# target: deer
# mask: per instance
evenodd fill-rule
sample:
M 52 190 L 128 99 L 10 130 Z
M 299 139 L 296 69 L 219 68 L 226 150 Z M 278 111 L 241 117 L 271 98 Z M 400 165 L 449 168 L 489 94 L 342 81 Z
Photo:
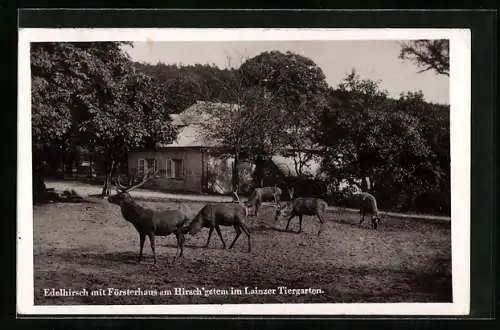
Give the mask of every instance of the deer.
M 128 193 L 142 186 L 147 182 L 154 178 L 159 170 L 150 175 L 145 175 L 141 182 L 128 188 L 121 185 L 119 178 L 114 182 L 118 194 L 108 197 L 108 202 L 120 206 L 122 215 L 124 219 L 132 224 L 139 234 L 140 242 L 140 249 L 138 262 L 141 262 L 143 254 L 143 248 L 146 235 L 149 239 L 153 255 L 154 265 L 157 262 L 155 244 L 155 236 L 167 236 L 173 233 L 176 237 L 177 241 L 177 250 L 173 262 L 174 262 L 183 255 L 183 249 L 184 237 L 181 228 L 188 222 L 189 218 L 182 212 L 178 210 L 173 210 L 155 211 L 144 207 L 136 203 Z
M 280 217 L 285 215 L 289 216 L 287 224 L 285 231 L 288 231 L 288 229 L 290 222 L 295 216 L 299 216 L 299 229 L 297 233 L 302 233 L 302 220 L 304 215 L 317 216 L 320 221 L 320 227 L 317 235 L 319 236 L 323 230 L 324 222 L 323 216 L 325 212 L 328 205 L 327 202 L 319 198 L 307 197 L 298 197 L 286 203 L 284 207 L 280 205 L 276 206 L 275 221 L 275 225 Z M 289 189 L 290 197 L 293 198 L 293 188 Z
M 193 219 L 188 226 L 183 228 L 183 235 L 188 234 L 192 236 L 197 234 L 202 228 L 209 228 L 209 232 L 207 241 L 204 247 L 208 247 L 212 234 L 215 228 L 225 250 L 226 248 L 226 244 L 223 238 L 220 230 L 220 226 L 233 226 L 236 232 L 236 235 L 228 249 L 231 249 L 243 231 L 247 237 L 248 243 L 248 252 L 251 252 L 251 241 L 250 232 L 247 227 L 246 222 L 248 211 L 244 203 L 240 202 L 237 193 L 233 192 L 237 199 L 238 203 L 209 203 L 204 206 Z
M 372 229 L 377 230 L 378 225 L 381 221 L 380 213 L 377 206 L 377 201 L 375 197 L 371 194 L 367 192 L 354 192 L 353 195 L 356 199 L 356 201 L 360 210 L 361 218 L 359 224 L 360 227 L 364 221 L 365 214 L 371 214 Z
M 254 216 L 258 216 L 258 210 L 264 200 L 273 199 L 276 205 L 279 205 L 282 193 L 281 189 L 275 185 L 271 187 L 272 186 L 257 188 L 255 188 L 245 204 L 246 207 L 254 207 Z

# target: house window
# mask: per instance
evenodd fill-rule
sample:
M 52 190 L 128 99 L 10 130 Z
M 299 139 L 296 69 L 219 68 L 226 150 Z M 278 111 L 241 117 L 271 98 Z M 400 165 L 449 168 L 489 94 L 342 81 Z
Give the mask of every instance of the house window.
M 168 178 L 174 178 L 178 179 L 179 178 L 183 178 L 184 174 L 183 160 L 181 159 L 167 159 L 166 162 L 166 173 Z
M 156 172 L 158 169 L 158 164 L 157 160 L 152 158 L 148 158 L 147 160 L 146 158 L 147 163 L 147 167 L 146 171 L 149 172 L 149 171 Z
M 145 169 L 145 160 L 143 159 L 138 159 L 138 166 L 137 175 L 142 177 L 143 175 L 144 177 Z
M 156 172 L 158 168 L 158 163 L 156 159 L 150 158 L 146 158 L 148 159 L 138 159 L 138 170 L 137 172 L 138 176 L 143 176 L 149 172 L 150 171 Z
M 175 178 L 179 178 L 183 177 L 183 163 L 182 159 L 173 159 L 172 161 L 174 166 L 173 167 L 173 173 Z

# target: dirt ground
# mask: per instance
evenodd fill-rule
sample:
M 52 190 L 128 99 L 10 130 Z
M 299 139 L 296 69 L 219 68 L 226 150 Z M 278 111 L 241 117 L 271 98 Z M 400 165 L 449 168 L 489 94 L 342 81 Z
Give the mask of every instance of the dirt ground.
M 264 207 L 258 217 L 248 217 L 248 226 L 251 232 L 252 251 L 248 254 L 246 236 L 242 234 L 232 250 L 224 250 L 215 230 L 208 248 L 203 248 L 208 236 L 208 229 L 204 229 L 186 243 L 183 258 L 174 264 L 170 263 L 176 251 L 174 235 L 156 238 L 158 262 L 154 267 L 148 240 L 145 245 L 143 262 L 138 264 L 139 237 L 134 227 L 122 218 L 119 207 L 99 198 L 89 198 L 83 203 L 57 203 L 34 206 L 34 279 L 35 305 L 114 304 L 300 303 L 409 302 L 451 302 L 451 235 L 449 223 L 433 223 L 420 220 L 387 217 L 377 231 L 371 229 L 367 220 L 363 226 L 358 226 L 359 214 L 328 212 L 323 233 L 318 237 L 319 220 L 305 215 L 302 233 L 285 232 L 286 219 L 281 219 L 274 228 L 273 211 L 272 207 Z M 194 215 L 205 204 L 196 202 L 137 202 L 154 209 L 182 208 Z M 50 296 L 51 289 L 87 290 L 82 296 Z M 233 227 L 222 227 L 222 234 L 228 247 L 235 234 Z M 278 286 L 293 289 L 317 289 L 313 292 L 280 292 Z M 191 290 L 195 295 L 177 294 L 180 288 Z M 293 231 L 298 230 L 298 217 L 289 224 Z M 269 289 L 251 294 L 253 289 Z

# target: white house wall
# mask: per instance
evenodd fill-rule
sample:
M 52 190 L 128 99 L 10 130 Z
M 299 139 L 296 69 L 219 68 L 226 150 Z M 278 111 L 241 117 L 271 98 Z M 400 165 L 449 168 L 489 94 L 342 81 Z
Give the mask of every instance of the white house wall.
M 234 158 L 230 157 L 225 158 L 221 158 L 217 156 L 207 155 L 206 161 L 207 171 L 207 187 L 209 191 L 221 194 L 226 194 L 232 192 L 232 169 L 234 162 Z M 246 162 L 241 162 L 239 168 L 240 191 L 245 191 L 247 186 L 251 185 L 253 171 L 255 166 Z
M 144 151 L 130 152 L 128 160 L 128 167 L 130 175 L 136 173 L 138 164 L 138 159 L 146 159 L 151 158 L 156 159 L 158 163 L 158 167 L 162 173 L 160 178 L 148 182 L 145 187 L 168 191 L 183 191 L 200 193 L 204 191 L 204 183 L 209 191 L 222 194 L 226 194 L 232 192 L 232 167 L 234 160 L 232 157 L 224 158 L 208 154 L 203 155 L 200 149 L 172 149 L 174 148 L 157 151 Z M 183 159 L 184 175 L 181 179 L 165 177 L 166 165 L 166 159 Z M 240 191 L 245 191 L 252 183 L 252 174 L 255 169 L 253 164 L 242 162 L 239 169 L 240 177 Z M 292 158 L 279 157 L 277 158 L 273 157 L 273 160 L 282 171 L 285 162 L 287 165 L 287 170 L 293 163 Z M 342 180 L 337 189 L 343 190 L 351 186 L 347 181 Z M 318 169 L 315 165 L 320 163 L 316 161 L 312 168 Z

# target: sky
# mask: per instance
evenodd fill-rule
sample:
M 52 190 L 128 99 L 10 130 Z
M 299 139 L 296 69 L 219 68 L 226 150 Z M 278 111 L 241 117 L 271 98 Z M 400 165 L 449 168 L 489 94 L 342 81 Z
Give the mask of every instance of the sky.
M 265 51 L 277 50 L 283 52 L 290 51 L 312 59 L 323 71 L 330 86 L 335 87 L 342 81 L 351 70 L 355 69 L 362 79 L 368 79 L 379 81 L 381 88 L 387 90 L 390 97 L 398 98 L 401 92 L 416 91 L 422 91 L 426 100 L 433 103 L 449 104 L 449 77 L 435 74 L 433 70 L 418 74 L 419 68 L 410 61 L 403 61 L 398 58 L 400 47 L 400 41 L 392 40 L 360 40 L 345 41 L 247 41 L 173 42 L 134 42 L 133 47 L 124 47 L 134 61 L 154 64 L 161 62 L 167 64 L 214 64 L 221 68 L 227 68 L 229 56 L 234 67 L 240 64 L 240 58 L 251 58 Z

